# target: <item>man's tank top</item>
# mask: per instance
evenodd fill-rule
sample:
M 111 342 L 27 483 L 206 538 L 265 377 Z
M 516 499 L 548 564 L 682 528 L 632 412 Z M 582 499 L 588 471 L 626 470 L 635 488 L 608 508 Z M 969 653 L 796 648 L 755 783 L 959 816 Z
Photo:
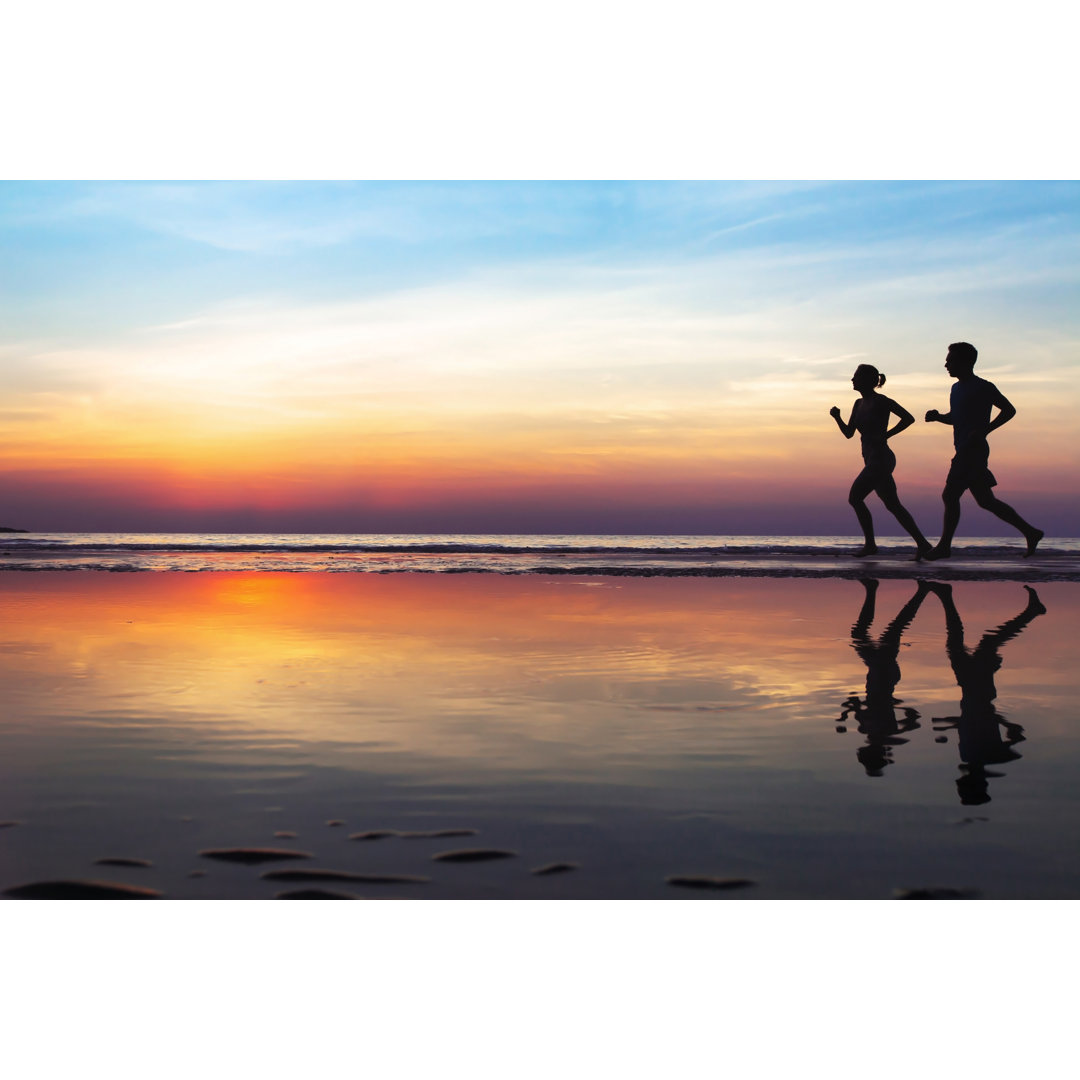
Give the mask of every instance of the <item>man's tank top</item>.
M 958 449 L 966 445 L 972 437 L 984 438 L 988 427 L 994 398 L 997 394 L 997 388 L 992 383 L 974 376 L 970 379 L 958 380 L 952 387 L 950 397 L 950 411 L 953 422 L 954 438 L 954 446 Z

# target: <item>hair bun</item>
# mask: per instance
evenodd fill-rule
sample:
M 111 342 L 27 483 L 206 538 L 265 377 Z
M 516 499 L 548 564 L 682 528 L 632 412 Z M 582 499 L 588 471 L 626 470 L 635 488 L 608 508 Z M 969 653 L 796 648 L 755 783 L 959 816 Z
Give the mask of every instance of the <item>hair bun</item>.
M 883 386 L 886 381 L 886 377 L 884 373 L 880 373 L 878 377 L 877 386 Z

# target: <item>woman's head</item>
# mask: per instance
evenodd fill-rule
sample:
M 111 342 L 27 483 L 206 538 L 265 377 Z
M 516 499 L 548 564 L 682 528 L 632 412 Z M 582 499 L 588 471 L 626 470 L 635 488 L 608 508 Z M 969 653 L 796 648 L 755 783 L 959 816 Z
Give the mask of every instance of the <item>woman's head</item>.
M 854 388 L 858 391 L 873 389 L 884 385 L 886 380 L 885 375 L 879 372 L 874 366 L 867 364 L 861 364 L 856 369 L 851 380 Z

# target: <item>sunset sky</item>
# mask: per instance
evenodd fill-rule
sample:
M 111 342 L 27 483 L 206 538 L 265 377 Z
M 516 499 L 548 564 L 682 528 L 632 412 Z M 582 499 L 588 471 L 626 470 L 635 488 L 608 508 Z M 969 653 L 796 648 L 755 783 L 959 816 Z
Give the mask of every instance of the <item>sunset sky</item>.
M 968 339 L 981 351 L 977 373 L 995 382 L 1018 408 L 1018 418 L 990 438 L 1000 494 L 1051 534 L 1080 536 L 1080 302 L 1080 183 L 0 183 L 0 524 L 37 530 L 613 533 L 850 533 L 858 531 L 845 494 L 860 464 L 857 442 L 846 443 L 827 414 L 833 403 L 849 410 L 853 367 L 872 362 L 889 376 L 885 390 L 920 419 L 895 445 L 900 493 L 930 536 L 940 531 L 940 490 L 951 454 L 950 430 L 920 421 L 927 408 L 947 408 L 950 380 L 942 367 L 948 342 Z M 1009 531 L 968 501 L 961 533 L 993 535 Z M 879 534 L 900 530 L 872 499 Z

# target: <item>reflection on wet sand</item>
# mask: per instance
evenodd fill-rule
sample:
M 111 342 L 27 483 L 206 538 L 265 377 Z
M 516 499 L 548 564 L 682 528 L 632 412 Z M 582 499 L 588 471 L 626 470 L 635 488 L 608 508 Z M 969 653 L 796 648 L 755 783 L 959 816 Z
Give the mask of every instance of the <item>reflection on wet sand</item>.
M 957 730 L 961 776 L 955 781 L 962 805 L 980 805 L 990 801 L 989 780 L 1004 775 L 990 770 L 986 766 L 1004 764 L 1021 757 L 1012 747 L 1025 739 L 1023 726 L 1007 720 L 995 707 L 997 691 L 993 677 L 1003 664 L 998 649 L 1019 635 L 1030 622 L 1047 611 L 1034 588 L 1025 585 L 1027 604 L 1019 614 L 984 634 L 973 650 L 966 647 L 964 626 L 949 584 L 918 580 L 916 590 L 876 640 L 870 636 L 879 585 L 877 579 L 863 579 L 864 601 L 851 630 L 851 644 L 867 668 L 865 698 L 852 695 L 845 701 L 835 730 L 845 735 L 851 716 L 866 740 L 856 753 L 868 776 L 880 777 L 893 760 L 893 749 L 909 741 L 900 736 L 919 728 L 920 711 L 893 696 L 902 675 L 898 659 L 903 634 L 912 624 L 926 597 L 932 592 L 940 599 L 945 615 L 947 656 L 961 693 L 960 716 L 934 718 L 934 731 Z
M 946 651 L 961 694 L 960 715 L 934 719 L 935 731 L 953 728 L 957 731 L 961 774 L 955 783 L 963 805 L 980 805 L 990 801 L 989 780 L 1003 774 L 990 771 L 986 766 L 1003 764 L 1021 757 L 1012 747 L 1025 740 L 1022 725 L 1008 720 L 998 712 L 995 703 L 997 692 L 994 677 L 1002 665 L 999 648 L 1015 638 L 1037 617 L 1047 612 L 1034 588 L 1025 585 L 1027 604 L 1019 614 L 985 633 L 973 650 L 966 647 L 964 625 L 954 602 L 951 584 L 931 583 L 930 587 L 941 600 L 946 622 Z
M 858 616 L 851 629 L 852 645 L 867 667 L 865 700 L 853 695 L 844 702 L 837 727 L 838 732 L 845 734 L 847 717 L 853 716 L 859 732 L 866 736 L 866 742 L 856 753 L 868 776 L 881 776 L 885 767 L 891 764 L 893 748 L 908 742 L 900 735 L 918 728 L 919 713 L 909 705 L 902 708 L 902 717 L 898 720 L 895 709 L 903 703 L 893 695 L 901 676 L 898 658 L 902 635 L 912 622 L 929 590 L 926 584 L 920 580 L 914 594 L 875 641 L 869 632 L 874 619 L 879 581 L 865 578 L 862 582 L 865 591 L 864 600 Z
M 122 885 L 131 897 L 272 899 L 284 889 L 280 874 L 301 875 L 287 899 L 330 890 L 337 874 L 364 894 L 437 899 L 885 898 L 895 894 L 1068 897 L 1080 895 L 1080 808 L 1071 779 L 1080 767 L 1080 741 L 1071 721 L 1080 675 L 1071 629 L 1080 617 L 1080 584 L 1040 586 L 1051 613 L 1024 630 L 1044 608 L 1032 592 L 1024 612 L 966 650 L 962 625 L 993 626 L 1017 603 L 1018 583 L 966 583 L 950 591 L 911 581 L 880 581 L 509 578 L 496 575 L 74 574 L 0 574 L 0 835 L 0 892 L 58 882 L 63 894 Z M 1001 699 L 1039 738 L 990 814 L 975 828 L 956 829 L 953 747 L 936 745 L 927 718 L 954 713 L 965 781 L 985 778 L 1018 733 L 996 711 L 993 675 L 1008 639 L 1010 679 Z M 837 717 L 839 701 L 851 732 L 839 739 L 821 719 Z M 267 847 L 293 862 L 262 874 Z

